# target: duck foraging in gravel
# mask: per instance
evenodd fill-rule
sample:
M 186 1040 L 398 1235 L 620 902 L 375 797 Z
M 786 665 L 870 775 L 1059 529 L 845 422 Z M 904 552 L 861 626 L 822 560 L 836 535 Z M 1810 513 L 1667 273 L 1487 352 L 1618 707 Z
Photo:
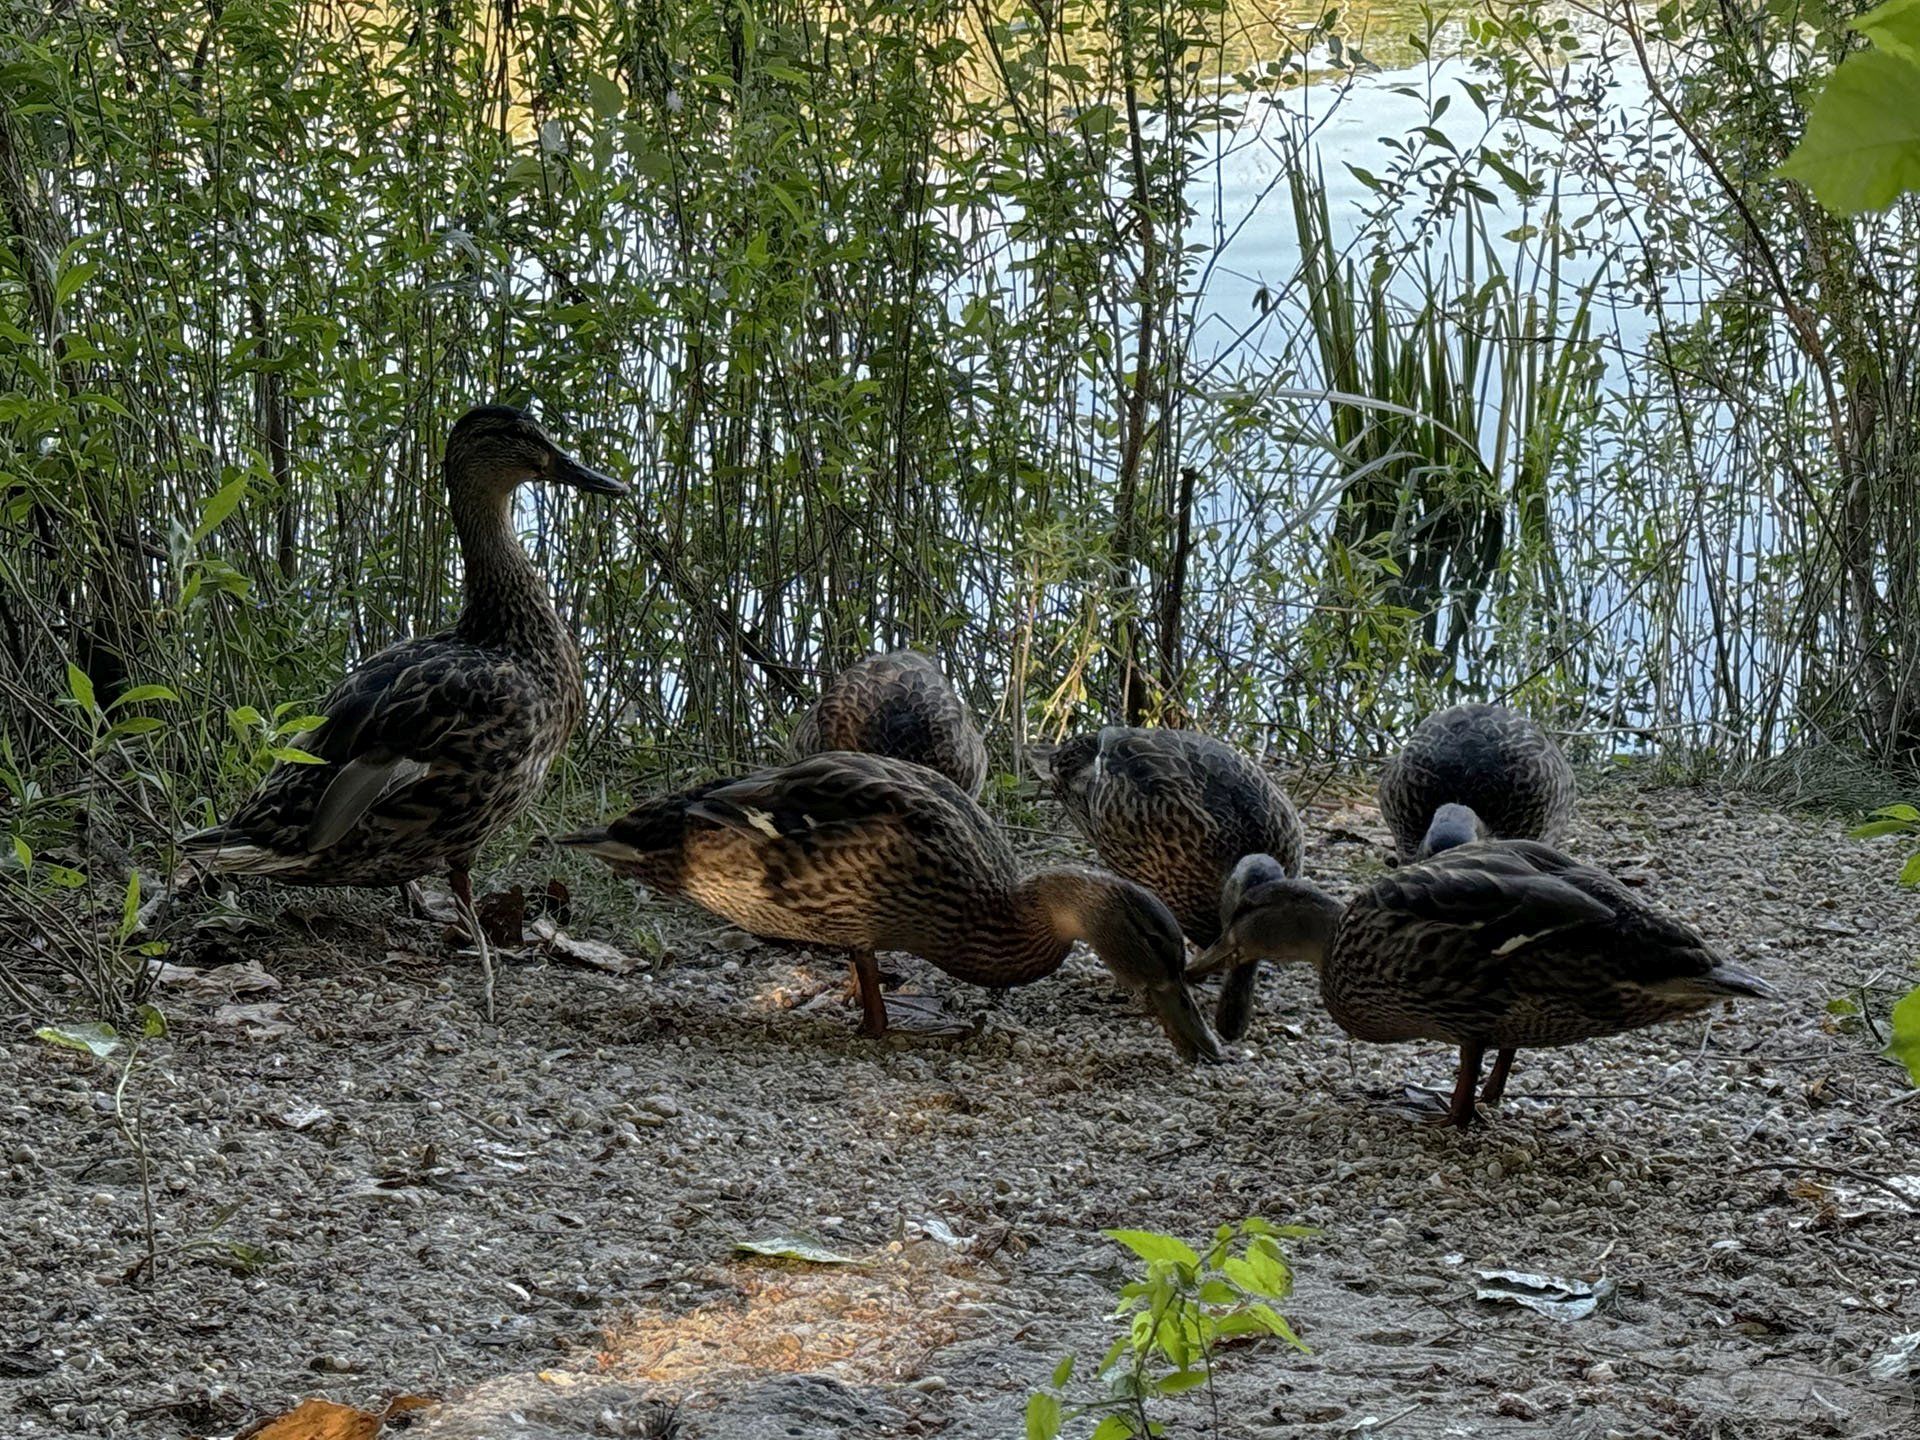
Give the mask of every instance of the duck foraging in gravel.
M 181 848 L 189 864 L 218 873 L 259 874 L 296 885 L 398 886 L 444 870 L 480 952 L 491 1019 L 492 977 L 487 941 L 474 913 L 469 870 L 483 843 L 529 808 L 585 708 L 583 677 L 577 652 L 510 521 L 511 498 L 520 485 L 534 480 L 612 496 L 626 493 L 626 484 L 587 467 L 559 450 L 528 415 L 503 405 L 468 410 L 449 433 L 442 470 L 465 568 L 466 604 L 452 629 L 390 646 L 351 671 L 315 708 L 326 721 L 302 741 L 325 764 L 278 763 L 227 821 L 183 837 Z
M 1378 791 L 1381 812 L 1394 834 L 1398 858 L 1403 864 L 1475 838 L 1535 839 L 1555 843 L 1571 816 L 1575 794 L 1575 775 L 1560 748 L 1537 723 L 1498 704 L 1465 704 L 1428 716 L 1384 769 Z M 1450 804 L 1472 812 L 1481 824 L 1478 836 L 1462 828 L 1457 811 L 1444 824 L 1434 824 L 1439 810 Z
M 1107 867 L 1153 891 L 1169 908 L 1190 940 L 1203 949 L 1220 938 L 1222 889 L 1237 863 L 1250 853 L 1273 856 L 1288 876 L 1300 873 L 1303 829 L 1288 796 L 1260 765 L 1232 745 L 1190 731 L 1108 726 L 1093 734 L 1074 736 L 1038 757 L 1062 807 Z M 1215 1029 L 1226 1039 L 1239 1039 L 1249 1027 L 1258 963 L 1236 967 L 1228 976 L 1215 1012 Z
M 1001 989 L 1039 980 L 1057 970 L 1076 940 L 1085 940 L 1124 987 L 1143 992 L 1173 1045 L 1187 1058 L 1219 1058 L 1218 1044 L 1184 980 L 1184 945 L 1176 920 L 1149 891 L 1121 877 L 1085 867 L 1056 867 L 1021 876 L 1005 837 L 982 810 L 946 777 L 908 761 L 851 752 L 826 752 L 791 764 L 649 800 L 609 825 L 561 837 L 560 844 L 582 850 L 660 893 L 685 897 L 755 934 L 848 949 L 863 1009 L 862 1034 L 879 1036 L 889 1024 L 873 952 L 907 951 L 970 983 Z
M 788 749 L 795 760 L 826 751 L 864 752 L 913 762 L 938 771 L 971 797 L 978 797 L 987 771 L 987 751 L 971 714 L 934 660 L 916 650 L 906 649 L 866 657 L 843 670 L 827 687 L 818 702 L 797 722 Z
M 1499 1052 L 1479 1101 L 1491 1104 L 1501 1099 L 1516 1049 L 1569 1044 L 1681 1018 L 1731 997 L 1772 997 L 1767 982 L 1722 960 L 1692 927 L 1648 907 L 1612 877 L 1536 841 L 1480 839 L 1452 847 L 1424 861 L 1389 871 L 1344 906 L 1311 883 L 1289 877 L 1270 857 L 1250 856 L 1239 864 L 1222 899 L 1223 937 L 1189 973 L 1205 974 L 1260 958 L 1304 960 L 1318 967 L 1323 1002 L 1336 1022 L 1356 1039 L 1375 1042 L 1438 1040 L 1459 1046 L 1460 1059 L 1447 1122 L 1465 1127 L 1476 1119 L 1475 1091 L 1486 1050 Z M 1471 813 L 1448 820 L 1477 825 Z

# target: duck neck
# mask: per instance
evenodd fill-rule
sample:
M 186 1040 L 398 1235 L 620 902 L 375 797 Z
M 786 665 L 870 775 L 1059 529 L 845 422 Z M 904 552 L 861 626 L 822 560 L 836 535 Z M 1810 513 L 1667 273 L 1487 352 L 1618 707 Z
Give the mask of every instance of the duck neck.
M 1040 870 L 1022 879 L 1014 890 L 1013 916 L 1022 940 L 1035 956 L 1047 956 L 1047 963 L 1031 979 L 1057 968 L 1076 941 L 1083 941 L 1104 958 L 1112 944 L 1113 890 L 1120 882 L 1112 876 L 1072 865 Z
M 524 656 L 573 655 L 571 644 L 566 638 L 545 585 L 514 532 L 510 516 L 512 490 L 501 493 L 469 487 L 451 472 L 448 476 L 451 510 L 463 561 L 466 600 L 454 632 L 464 639 L 511 650 Z
M 1043 871 L 1020 880 L 988 902 L 975 907 L 966 929 L 963 955 L 950 955 L 959 963 L 952 972 L 994 987 L 1013 987 L 1041 979 L 1058 968 L 1084 930 L 1078 918 L 1084 907 L 1083 897 L 1064 871 Z

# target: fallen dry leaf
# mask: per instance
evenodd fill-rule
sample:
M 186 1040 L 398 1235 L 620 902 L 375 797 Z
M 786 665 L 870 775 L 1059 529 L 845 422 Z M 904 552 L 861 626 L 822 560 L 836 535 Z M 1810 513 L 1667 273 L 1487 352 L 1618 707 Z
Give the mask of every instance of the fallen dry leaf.
M 617 975 L 629 974 L 640 967 L 640 961 L 615 947 L 601 942 L 571 937 L 551 920 L 544 917 L 535 921 L 531 929 L 534 937 L 545 944 L 555 957 Z
M 374 1440 L 383 1424 L 381 1416 L 352 1407 L 318 1399 L 308 1399 L 293 1409 L 267 1421 L 262 1426 L 241 1433 L 235 1440 Z
M 524 927 L 527 905 L 523 888 L 517 884 L 505 890 L 491 892 L 480 899 L 475 908 L 481 926 L 491 944 L 505 948 L 517 948 L 525 942 Z
M 279 989 L 279 982 L 255 960 L 222 965 L 200 972 L 188 983 L 191 987 L 232 997 L 247 994 L 263 993 Z
M 285 1008 L 282 1002 L 261 1002 L 250 1004 L 231 1003 L 220 1006 L 212 1018 L 212 1024 L 242 1029 L 252 1038 L 270 1038 L 292 1032 L 293 1026 L 281 1018 Z
M 389 1402 L 383 1419 L 390 1423 L 402 1417 L 423 1418 L 419 1413 L 432 1409 L 438 1405 L 439 1401 L 432 1397 L 414 1394 L 403 1394 L 395 1397 Z
M 279 988 L 279 982 L 255 961 L 228 963 L 208 969 L 160 963 L 152 971 L 154 983 L 159 986 L 177 986 L 187 990 L 231 998 L 241 995 L 268 992 Z

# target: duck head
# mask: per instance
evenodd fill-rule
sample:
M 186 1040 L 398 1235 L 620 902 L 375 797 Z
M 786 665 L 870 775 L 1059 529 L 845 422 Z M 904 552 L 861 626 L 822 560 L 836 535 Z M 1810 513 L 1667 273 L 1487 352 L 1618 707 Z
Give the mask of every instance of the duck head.
M 1449 802 L 1436 810 L 1415 856 L 1416 862 L 1457 846 L 1488 838 L 1489 830 L 1471 806 Z
M 628 493 L 626 483 L 590 468 L 560 449 L 527 413 L 501 404 L 471 408 L 456 422 L 448 438 L 444 463 L 449 489 L 457 497 L 466 496 L 499 504 L 523 483 L 534 482 L 557 484 L 596 494 L 617 495 Z
M 1263 960 L 1303 961 L 1317 966 L 1323 959 L 1343 906 L 1310 882 L 1288 876 L 1279 862 L 1267 854 L 1243 857 L 1222 889 L 1222 937 L 1196 960 L 1187 977 L 1198 978 Z
M 1027 883 L 1049 913 L 1053 933 L 1062 940 L 1083 939 L 1122 987 L 1144 993 L 1166 1035 L 1185 1059 L 1221 1060 L 1220 1043 L 1185 980 L 1185 937 L 1171 912 L 1153 893 L 1130 881 L 1104 872 L 1065 867 L 1036 875 Z

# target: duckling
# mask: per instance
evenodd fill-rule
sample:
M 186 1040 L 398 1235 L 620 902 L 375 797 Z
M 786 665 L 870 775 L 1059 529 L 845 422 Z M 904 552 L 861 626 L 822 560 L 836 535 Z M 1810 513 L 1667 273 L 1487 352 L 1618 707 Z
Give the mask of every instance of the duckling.
M 481 955 L 489 1020 L 493 998 L 490 950 L 474 910 L 469 871 L 480 846 L 528 808 L 585 709 L 583 675 L 575 647 L 511 524 L 511 495 L 524 483 L 540 480 L 602 495 L 625 494 L 626 485 L 563 454 L 528 415 L 507 406 L 481 406 L 462 415 L 448 437 L 442 469 L 465 570 L 467 602 L 452 629 L 390 646 L 351 671 L 316 707 L 325 720 L 304 742 L 325 764 L 278 763 L 227 821 L 182 837 L 181 847 L 189 864 L 218 873 L 262 874 L 295 885 L 403 886 L 426 874 L 445 871 Z
M 1464 843 L 1375 879 L 1345 906 L 1312 884 L 1289 876 L 1272 857 L 1249 856 L 1235 869 L 1222 898 L 1223 937 L 1189 972 L 1199 976 L 1260 957 L 1308 961 L 1319 970 L 1322 998 L 1334 1020 L 1356 1039 L 1373 1042 L 1440 1040 L 1459 1046 L 1460 1059 L 1447 1122 L 1464 1127 L 1476 1119 L 1475 1090 L 1486 1050 L 1499 1052 L 1479 1101 L 1490 1105 L 1501 1099 L 1517 1048 L 1564 1045 L 1681 1018 L 1732 996 L 1771 998 L 1775 990 L 1762 979 L 1724 961 L 1693 928 L 1647 906 L 1609 875 L 1536 841 L 1491 839 Z
M 1149 891 L 1120 877 L 1085 867 L 1055 867 L 1021 877 L 1004 836 L 972 799 L 939 772 L 899 759 L 851 752 L 824 752 L 788 765 L 709 783 L 643 803 L 619 820 L 560 838 L 662 894 L 682 896 L 756 934 L 848 949 L 864 1012 L 861 1034 L 881 1036 L 888 1024 L 873 952 L 884 949 L 914 952 L 961 980 L 998 989 L 1030 983 L 1056 971 L 1077 939 L 1086 941 L 1125 988 L 1144 991 L 1168 1037 L 1184 1057 L 1218 1059 L 1219 1046 L 1183 980 L 1184 948 L 1175 918 Z
M 1188 731 L 1109 726 L 1094 734 L 1069 738 L 1040 759 L 1056 796 L 1077 828 L 1091 842 L 1104 865 L 1154 892 L 1171 910 L 1189 939 L 1204 949 L 1221 936 L 1221 889 L 1240 859 L 1252 853 L 1274 856 L 1289 876 L 1300 873 L 1303 829 L 1287 795 L 1250 756 L 1218 740 Z M 1258 963 L 1237 967 L 1228 975 L 1215 1012 L 1215 1031 L 1229 1041 L 1245 1035 L 1252 1013 Z
M 986 748 L 970 713 L 933 659 L 915 650 L 904 649 L 863 658 L 840 673 L 796 726 L 790 742 L 790 758 L 798 760 L 825 751 L 857 751 L 911 761 L 939 771 L 970 797 L 978 798 L 987 770 Z
M 1501 705 L 1466 703 L 1425 718 L 1383 772 L 1378 793 L 1382 813 L 1394 833 L 1398 858 L 1403 864 L 1473 838 L 1453 824 L 1434 830 L 1432 823 L 1439 808 L 1453 802 L 1473 812 L 1487 837 L 1557 841 L 1571 815 L 1575 792 L 1573 771 L 1556 743 L 1536 723 Z

